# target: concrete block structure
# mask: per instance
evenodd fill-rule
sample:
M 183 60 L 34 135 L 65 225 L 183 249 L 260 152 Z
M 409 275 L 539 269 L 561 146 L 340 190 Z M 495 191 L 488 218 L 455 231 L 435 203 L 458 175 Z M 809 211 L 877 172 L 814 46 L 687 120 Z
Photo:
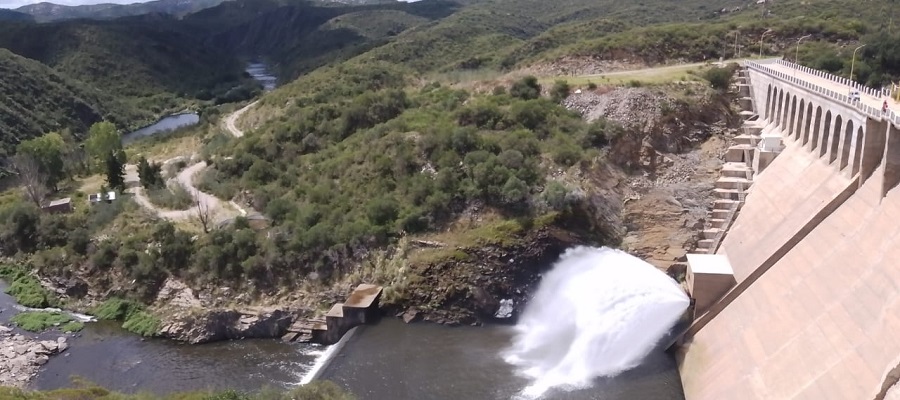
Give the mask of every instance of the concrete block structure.
M 687 289 L 690 296 L 694 301 L 694 311 L 695 315 L 701 314 L 707 310 L 736 284 L 729 260 L 723 255 L 701 254 L 688 254 L 686 279 Z

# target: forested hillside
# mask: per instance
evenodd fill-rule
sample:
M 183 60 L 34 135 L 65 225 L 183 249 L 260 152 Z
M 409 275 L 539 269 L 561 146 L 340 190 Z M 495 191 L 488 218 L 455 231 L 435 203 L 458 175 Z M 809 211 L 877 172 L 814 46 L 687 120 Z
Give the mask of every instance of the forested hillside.
M 220 4 L 224 0 L 156 0 L 152 1 L 129 4 L 113 4 L 109 3 L 69 6 L 45 2 L 27 5 L 15 10 L 19 12 L 32 15 L 37 22 L 45 22 L 70 19 L 109 19 L 153 13 L 160 13 L 181 16 Z
M 14 54 L 4 49 L 0 49 L 0 93 L 4 94 L 0 105 L 0 155 L 11 154 L 17 144 L 45 132 L 69 129 L 80 132 L 86 131 L 87 127 L 107 116 L 116 108 L 95 92 L 40 63 Z

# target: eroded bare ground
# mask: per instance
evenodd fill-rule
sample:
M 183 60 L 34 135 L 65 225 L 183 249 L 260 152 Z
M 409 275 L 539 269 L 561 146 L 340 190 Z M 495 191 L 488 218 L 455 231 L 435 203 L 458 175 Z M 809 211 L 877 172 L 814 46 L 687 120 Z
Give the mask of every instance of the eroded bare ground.
M 666 270 L 675 262 L 684 261 L 684 256 L 695 247 L 713 200 L 714 183 L 718 179 L 721 160 L 731 135 L 725 133 L 713 136 L 694 150 L 681 154 L 662 154 L 666 161 L 660 168 L 658 178 L 652 179 L 648 176 L 632 177 L 627 181 L 636 191 L 624 204 L 624 220 L 627 232 L 622 243 L 624 249 L 644 259 L 660 269 Z
M 622 219 L 624 226 L 622 248 L 644 259 L 660 269 L 667 270 L 673 263 L 686 261 L 684 256 L 695 247 L 712 204 L 714 183 L 719 177 L 723 154 L 736 131 L 727 127 L 728 105 L 707 103 L 703 106 L 684 110 L 672 109 L 672 104 L 677 104 L 671 94 L 684 90 L 703 92 L 704 87 L 689 83 L 674 86 L 665 90 L 644 88 L 630 89 L 597 90 L 572 96 L 566 100 L 566 107 L 579 111 L 588 121 L 603 117 L 629 128 L 629 133 L 614 143 L 609 156 L 614 163 L 631 171 L 620 178 L 616 190 L 623 196 Z M 693 101 L 705 102 L 702 96 L 692 95 Z

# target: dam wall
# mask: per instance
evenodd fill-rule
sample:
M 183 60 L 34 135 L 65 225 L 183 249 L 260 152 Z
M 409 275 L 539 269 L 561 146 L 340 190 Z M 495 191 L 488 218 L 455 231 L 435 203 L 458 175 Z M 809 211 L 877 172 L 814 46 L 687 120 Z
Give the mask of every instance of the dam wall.
M 678 351 L 679 366 L 686 399 L 881 399 L 900 376 L 900 190 L 900 121 L 890 103 L 887 113 L 876 107 L 883 92 L 859 88 L 817 71 L 800 68 L 780 61 L 767 64 L 750 64 L 748 70 L 752 102 L 762 124 L 761 136 L 777 136 L 783 143 L 780 154 L 757 175 L 741 209 L 716 254 L 727 258 L 737 283 L 717 302 L 695 320 Z M 861 100 L 846 94 L 859 89 Z

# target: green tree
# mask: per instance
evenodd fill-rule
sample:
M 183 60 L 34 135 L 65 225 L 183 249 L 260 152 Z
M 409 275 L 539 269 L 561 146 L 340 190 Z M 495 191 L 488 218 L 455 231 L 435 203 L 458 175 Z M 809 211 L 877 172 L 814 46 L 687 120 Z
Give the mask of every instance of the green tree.
M 124 165 L 127 161 L 125 153 L 122 146 L 121 139 L 114 125 L 110 122 L 104 121 L 93 124 L 89 131 L 88 137 L 85 142 L 85 147 L 90 157 L 95 161 L 95 165 L 99 168 L 107 162 L 107 158 L 111 154 L 116 157 L 119 163 Z
M 540 98 L 541 87 L 537 80 L 537 78 L 533 76 L 527 76 L 514 83 L 510 89 L 510 95 L 525 100 L 530 100 Z
M 551 98 L 555 103 L 559 103 L 566 99 L 570 94 L 570 86 L 566 81 L 562 80 L 556 80 L 553 86 L 550 91 Z
M 45 185 L 50 189 L 57 190 L 58 182 L 62 180 L 65 176 L 63 157 L 65 147 L 65 143 L 62 137 L 57 133 L 50 133 L 39 137 L 21 142 L 17 148 L 18 153 L 32 158 L 37 164 L 39 170 L 43 176 Z
M 164 182 L 161 173 L 161 165 L 158 163 L 149 163 L 145 157 L 141 156 L 139 160 L 137 168 L 141 185 L 146 188 L 157 188 L 162 187 Z
M 116 155 L 116 152 L 111 152 L 107 154 L 105 161 L 107 181 L 110 187 L 120 190 L 124 190 L 125 186 L 124 177 L 124 165 Z
M 710 82 L 710 85 L 714 88 L 720 91 L 724 91 L 729 87 L 733 73 L 733 71 L 729 68 L 721 68 L 715 67 L 706 71 L 704 75 L 705 79 Z

